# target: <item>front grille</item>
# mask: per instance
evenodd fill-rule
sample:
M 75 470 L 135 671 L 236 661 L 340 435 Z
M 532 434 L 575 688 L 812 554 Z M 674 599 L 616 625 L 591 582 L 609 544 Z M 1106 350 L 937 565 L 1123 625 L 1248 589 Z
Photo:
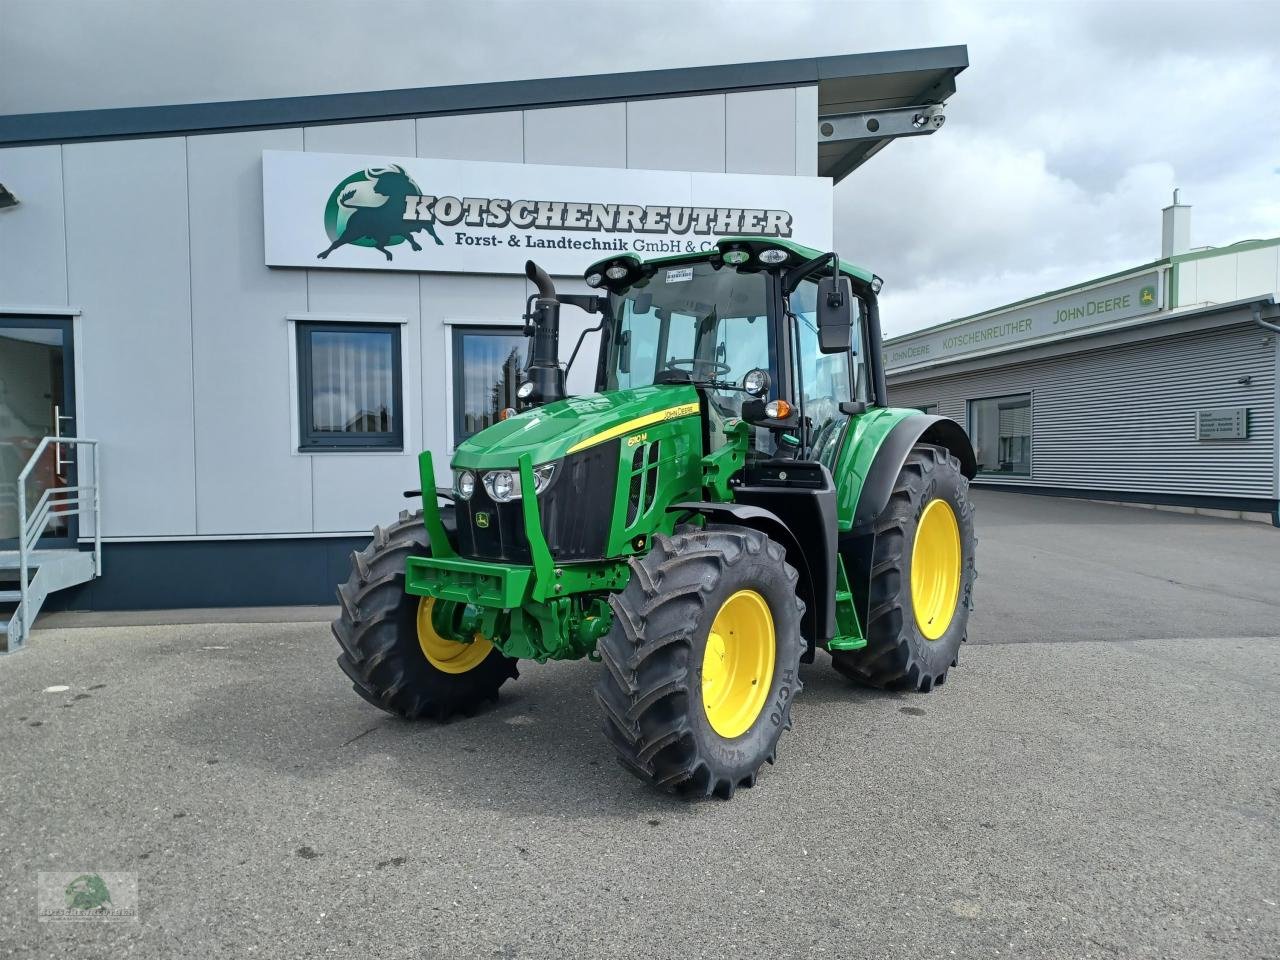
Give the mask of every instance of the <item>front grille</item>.
M 560 562 L 600 559 L 605 557 L 614 504 L 618 468 L 619 440 L 612 440 L 567 457 L 561 461 L 550 486 L 538 499 L 543 531 L 553 557 Z M 521 499 L 499 504 L 490 499 L 480 479 L 483 471 L 478 474 L 474 493 L 470 501 L 457 500 L 458 552 L 464 557 L 530 565 L 531 556 L 525 531 Z M 485 514 L 487 525 L 482 527 L 476 522 L 479 514 Z
M 458 553 L 465 557 L 529 565 L 531 558 L 527 538 L 525 534 L 522 507 L 519 499 L 499 504 L 490 499 L 481 482 L 477 479 L 474 495 L 467 502 L 457 498 L 457 521 Z M 477 522 L 478 515 L 483 515 L 484 526 Z
M 543 529 L 553 556 L 562 561 L 601 559 L 605 558 L 616 493 L 620 441 L 615 439 L 566 457 L 550 487 L 539 500 Z

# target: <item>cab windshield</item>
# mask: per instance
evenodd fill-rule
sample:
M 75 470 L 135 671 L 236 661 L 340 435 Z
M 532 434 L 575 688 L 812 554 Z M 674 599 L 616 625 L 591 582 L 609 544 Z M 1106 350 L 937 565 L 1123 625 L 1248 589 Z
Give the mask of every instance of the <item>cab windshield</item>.
M 727 415 L 736 416 L 744 393 L 716 387 L 741 384 L 743 376 L 753 368 L 771 369 L 767 276 L 763 273 L 741 273 L 728 266 L 717 269 L 706 261 L 659 268 L 653 276 L 634 285 L 625 294 L 611 296 L 614 327 L 606 374 L 606 389 L 624 389 L 660 383 L 692 382 L 709 385 Z

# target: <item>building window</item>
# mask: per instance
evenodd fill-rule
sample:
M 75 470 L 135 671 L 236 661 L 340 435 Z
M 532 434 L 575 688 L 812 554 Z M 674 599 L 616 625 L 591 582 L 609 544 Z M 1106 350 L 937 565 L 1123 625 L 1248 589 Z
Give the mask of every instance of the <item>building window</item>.
M 971 400 L 968 405 L 968 431 L 976 453 L 978 472 L 985 475 L 1027 477 L 1031 476 L 1031 438 L 1032 426 L 1030 393 L 1000 397 Z
M 323 323 L 297 323 L 301 450 L 402 450 L 403 444 L 400 326 L 394 325 Z
M 475 433 L 497 422 L 499 413 L 505 408 L 517 406 L 516 390 L 520 383 L 527 341 L 519 327 L 487 327 L 454 327 L 453 332 L 453 393 L 454 445 L 458 444 Z
M 919 405 L 914 408 L 925 414 L 932 415 L 938 415 L 939 411 L 939 405 L 936 403 L 927 404 Z

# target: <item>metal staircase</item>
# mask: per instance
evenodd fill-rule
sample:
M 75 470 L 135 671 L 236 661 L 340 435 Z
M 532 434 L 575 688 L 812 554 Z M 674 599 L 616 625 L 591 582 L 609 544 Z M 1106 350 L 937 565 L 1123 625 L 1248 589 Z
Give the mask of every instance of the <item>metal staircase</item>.
M 10 612 L 0 612 L 0 653 L 13 653 L 23 648 L 42 605 L 52 592 L 89 581 L 102 573 L 102 563 L 98 447 L 96 440 L 61 436 L 43 438 L 18 476 L 14 490 L 18 519 L 17 550 L 0 551 L 0 581 L 6 581 L 0 592 L 0 606 L 14 605 Z M 26 491 L 28 479 L 45 451 L 53 444 L 60 459 L 62 443 L 86 449 L 87 455 L 79 457 L 75 486 L 46 487 L 34 508 L 28 512 Z M 74 548 L 60 549 L 36 549 L 50 520 L 92 515 L 94 532 L 91 551 Z

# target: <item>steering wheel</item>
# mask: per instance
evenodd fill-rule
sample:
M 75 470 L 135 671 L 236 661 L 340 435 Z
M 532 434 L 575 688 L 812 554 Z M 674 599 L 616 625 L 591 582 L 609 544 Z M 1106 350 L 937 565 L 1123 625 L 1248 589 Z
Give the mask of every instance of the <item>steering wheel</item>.
M 713 373 L 718 376 L 728 375 L 733 370 L 730 365 L 722 361 L 697 358 L 671 358 L 666 361 L 664 368 L 674 370 L 680 370 L 682 365 L 688 365 L 688 372 L 691 376 L 695 376 L 699 366 L 710 367 Z

